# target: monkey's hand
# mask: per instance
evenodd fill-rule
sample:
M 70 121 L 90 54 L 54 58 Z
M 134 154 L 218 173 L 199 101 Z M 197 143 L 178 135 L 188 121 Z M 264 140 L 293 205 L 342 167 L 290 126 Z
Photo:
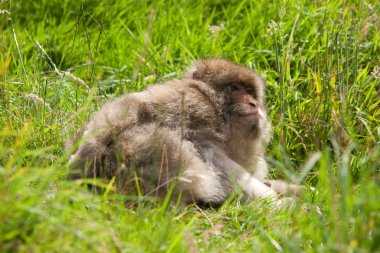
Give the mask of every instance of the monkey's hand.
M 263 183 L 272 189 L 279 194 L 294 195 L 295 195 L 299 196 L 301 192 L 302 191 L 306 188 L 305 187 L 298 185 L 285 182 L 281 180 L 267 180 Z

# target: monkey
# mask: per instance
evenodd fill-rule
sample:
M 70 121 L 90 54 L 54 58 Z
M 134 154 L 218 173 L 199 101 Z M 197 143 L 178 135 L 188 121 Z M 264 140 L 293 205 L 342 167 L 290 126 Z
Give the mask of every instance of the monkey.
M 268 198 L 280 203 L 279 194 L 298 190 L 297 186 L 280 181 L 266 179 L 268 168 L 264 158 L 266 145 L 271 137 L 271 126 L 268 119 L 264 98 L 264 81 L 257 73 L 241 65 L 222 59 L 203 59 L 195 61 L 193 65 L 185 71 L 183 78 L 171 80 L 164 83 L 151 86 L 140 92 L 127 93 L 105 104 L 85 126 L 78 138 L 68 145 L 67 149 L 73 151 L 68 164 L 75 177 L 116 179 L 118 188 L 122 192 L 131 194 L 137 192 L 133 185 L 137 185 L 144 194 L 164 198 L 174 184 L 172 198 L 179 197 L 183 206 L 192 203 L 219 206 L 234 192 L 241 191 L 247 199 Z

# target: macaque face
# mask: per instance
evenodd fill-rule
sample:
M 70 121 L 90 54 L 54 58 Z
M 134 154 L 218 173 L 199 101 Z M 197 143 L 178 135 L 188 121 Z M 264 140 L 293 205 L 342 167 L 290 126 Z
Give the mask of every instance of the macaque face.
M 257 98 L 257 92 L 254 87 L 254 86 L 241 83 L 234 82 L 226 85 L 225 93 L 226 109 L 226 113 L 232 116 L 233 120 L 237 121 L 237 123 L 242 124 L 250 128 L 256 128 L 259 124 L 262 117 L 264 113 L 259 102 Z

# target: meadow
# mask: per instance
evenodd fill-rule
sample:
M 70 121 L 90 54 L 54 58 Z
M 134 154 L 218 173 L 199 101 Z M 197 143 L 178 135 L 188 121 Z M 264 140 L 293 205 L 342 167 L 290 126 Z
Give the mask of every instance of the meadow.
M 374 0 L 322 1 L 216 0 L 212 1 L 84 0 L 79 1 L 59 0 L 0 0 L 0 252 L 380 252 L 380 3 Z M 248 203 L 236 195 L 218 209 L 201 209 L 196 206 L 179 209 L 167 200 L 162 203 L 142 201 L 142 196 L 122 195 L 114 192 L 112 182 L 104 185 L 103 194 L 90 193 L 78 180 L 67 180 L 67 154 L 63 145 L 94 113 L 103 102 L 127 92 L 135 91 L 182 75 L 182 71 L 195 60 L 202 58 L 226 58 L 256 70 L 266 80 L 266 99 L 274 134 L 267 148 L 267 160 L 271 169 L 270 177 L 313 187 L 297 198 L 293 207 L 275 210 L 264 199 Z

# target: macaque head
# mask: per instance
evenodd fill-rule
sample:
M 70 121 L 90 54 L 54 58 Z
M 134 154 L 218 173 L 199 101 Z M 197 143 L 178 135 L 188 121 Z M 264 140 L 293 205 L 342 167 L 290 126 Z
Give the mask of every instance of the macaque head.
M 239 128 L 239 132 L 242 132 L 247 135 L 254 136 L 269 132 L 269 123 L 266 115 L 263 97 L 264 89 L 264 84 L 261 78 L 251 70 L 242 66 L 223 60 L 217 59 L 215 60 L 203 60 L 197 61 L 187 74 L 188 78 L 202 81 L 210 85 L 216 93 L 218 98 L 216 107 L 221 108 L 220 112 L 223 119 L 234 128 Z

